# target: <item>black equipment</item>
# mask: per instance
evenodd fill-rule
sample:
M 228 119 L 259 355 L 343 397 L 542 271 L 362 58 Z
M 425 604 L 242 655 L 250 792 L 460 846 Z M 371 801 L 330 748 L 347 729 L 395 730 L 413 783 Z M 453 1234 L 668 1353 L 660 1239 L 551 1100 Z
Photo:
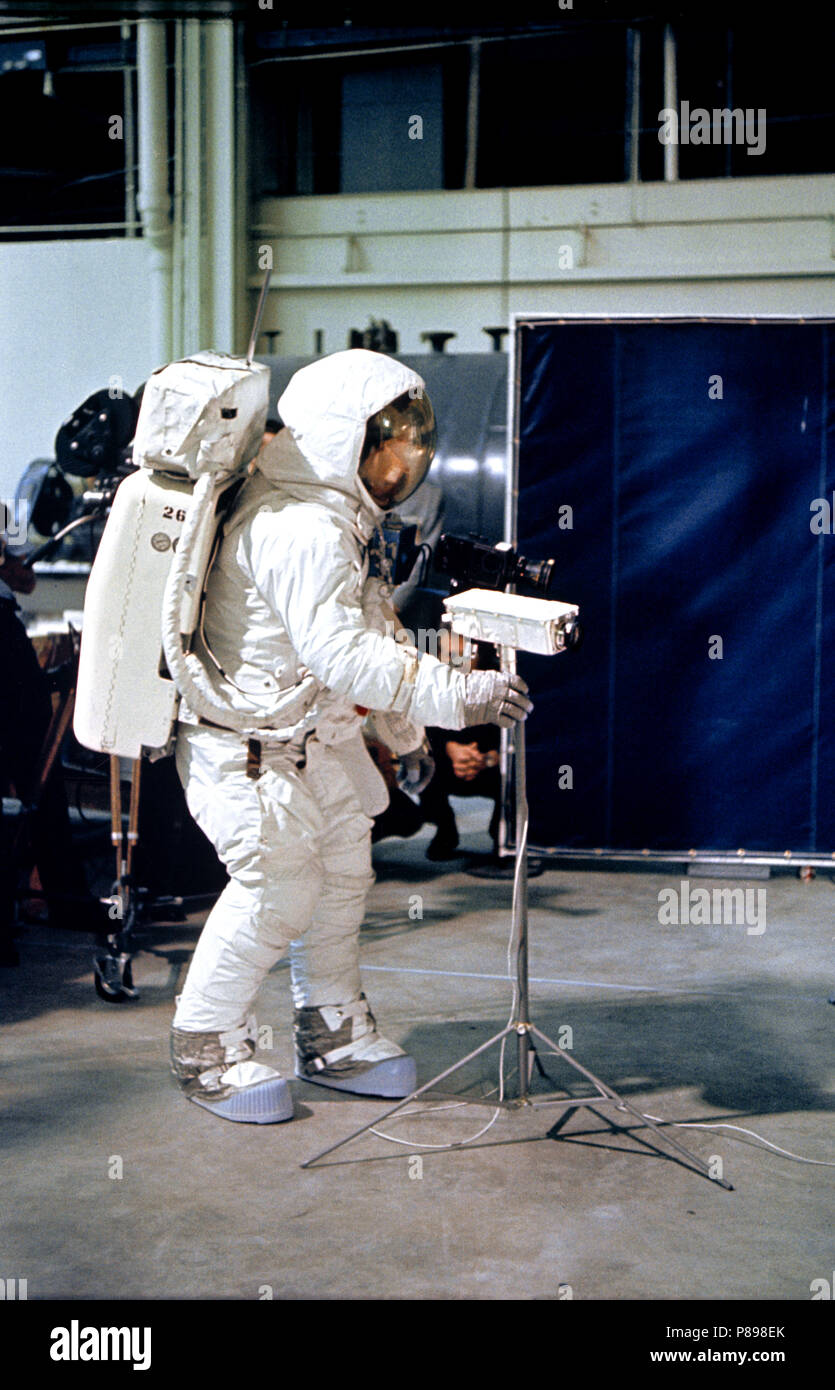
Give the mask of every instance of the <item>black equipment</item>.
M 55 461 L 37 459 L 28 465 L 16 489 L 15 503 L 19 515 L 27 514 L 28 526 L 40 535 L 50 537 L 55 535 L 69 519 L 74 499 L 72 487 Z
M 123 463 L 123 452 L 134 436 L 138 415 L 138 404 L 134 397 L 120 392 L 114 395 L 110 389 L 104 389 L 90 395 L 61 426 L 56 436 L 55 449 L 56 459 L 63 470 L 76 476 L 91 477 L 104 473 L 116 473 Z
M 466 538 L 445 533 L 441 537 L 435 552 L 436 569 L 451 576 L 451 587 L 454 592 L 466 588 L 480 588 L 504 590 L 511 584 L 522 590 L 528 589 L 541 596 L 547 594 L 553 579 L 555 560 L 530 561 L 509 547 L 492 545 L 476 537 Z

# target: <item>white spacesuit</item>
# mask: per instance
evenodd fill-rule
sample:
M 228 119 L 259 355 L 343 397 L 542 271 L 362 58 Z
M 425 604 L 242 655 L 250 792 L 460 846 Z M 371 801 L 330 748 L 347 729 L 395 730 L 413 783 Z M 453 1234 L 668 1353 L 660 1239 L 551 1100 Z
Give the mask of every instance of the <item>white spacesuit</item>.
M 257 740 L 200 721 L 182 706 L 176 755 L 190 810 L 215 846 L 231 878 L 203 929 L 178 1005 L 172 1031 L 172 1067 L 186 1096 L 225 1118 L 265 1124 L 293 1115 L 288 1085 L 275 1070 L 252 1061 L 256 1028 L 250 1012 L 263 977 L 289 948 L 299 1077 L 360 1094 L 404 1096 L 416 1086 L 414 1060 L 380 1035 L 361 989 L 357 941 L 372 875 L 370 852 L 371 819 L 387 805 L 387 791 L 365 748 L 361 728 L 367 709 L 375 712 L 376 732 L 400 755 L 420 755 L 426 724 L 457 729 L 487 720 L 510 725 L 532 708 L 519 678 L 490 671 L 467 676 L 384 635 L 392 616 L 383 582 L 368 577 L 367 544 L 385 511 L 420 485 L 434 451 L 434 420 L 418 374 L 384 355 L 353 349 L 318 360 L 295 374 L 278 405 L 286 427 L 262 450 L 228 520 L 208 584 L 202 633 L 206 666 L 217 691 L 234 709 L 275 709 L 274 727 L 257 729 Z

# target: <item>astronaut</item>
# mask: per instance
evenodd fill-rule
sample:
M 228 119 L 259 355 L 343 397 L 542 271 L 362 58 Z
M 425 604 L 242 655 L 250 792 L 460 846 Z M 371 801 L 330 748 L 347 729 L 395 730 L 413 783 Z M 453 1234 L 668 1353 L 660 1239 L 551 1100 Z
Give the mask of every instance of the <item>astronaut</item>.
M 289 951 L 297 1076 L 310 1082 L 363 1095 L 403 1097 L 416 1088 L 415 1060 L 378 1032 L 358 972 L 359 934 L 372 877 L 370 846 L 373 816 L 385 809 L 388 794 L 360 733 L 369 710 L 378 736 L 419 776 L 425 755 L 424 724 L 455 729 L 492 722 L 509 728 L 532 709 L 525 683 L 515 675 L 490 671 L 465 674 L 392 638 L 391 588 L 368 574 L 367 545 L 384 514 L 407 498 L 425 477 L 435 450 L 435 421 L 422 379 L 409 368 L 381 354 L 355 348 L 318 360 L 296 372 L 278 404 L 285 428 L 261 450 L 228 518 L 207 588 L 202 633 L 213 686 L 233 707 L 248 708 L 260 689 L 292 713 L 253 739 L 197 719 L 182 705 L 175 758 L 191 812 L 214 845 L 231 879 L 206 921 L 176 1008 L 171 1037 L 172 1069 L 185 1096 L 225 1120 L 269 1124 L 293 1117 L 289 1084 L 275 1069 L 252 1060 L 257 1033 L 252 1008 L 262 980 L 279 958 Z

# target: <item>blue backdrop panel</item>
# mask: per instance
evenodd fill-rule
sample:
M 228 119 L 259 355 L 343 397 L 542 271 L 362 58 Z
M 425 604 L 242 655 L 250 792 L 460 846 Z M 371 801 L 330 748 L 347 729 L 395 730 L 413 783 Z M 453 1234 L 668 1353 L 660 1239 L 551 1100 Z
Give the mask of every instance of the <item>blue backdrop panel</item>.
M 516 329 L 518 547 L 531 558 L 556 557 L 555 597 L 580 604 L 586 639 L 578 653 L 558 659 L 524 657 L 520 667 L 532 685 L 537 707 L 528 724 L 530 843 L 544 847 L 832 852 L 835 845 L 835 536 L 811 531 L 814 498 L 832 498 L 835 478 L 829 471 L 829 357 L 833 325 L 784 321 L 520 322 Z

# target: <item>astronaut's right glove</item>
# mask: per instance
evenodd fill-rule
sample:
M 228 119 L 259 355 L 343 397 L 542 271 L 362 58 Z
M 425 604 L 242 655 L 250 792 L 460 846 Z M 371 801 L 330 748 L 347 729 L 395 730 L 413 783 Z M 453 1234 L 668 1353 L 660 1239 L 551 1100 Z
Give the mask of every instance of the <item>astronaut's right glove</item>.
M 527 697 L 528 687 L 519 675 L 493 671 L 475 671 L 466 676 L 464 700 L 465 727 L 492 723 L 509 729 L 517 722 L 525 720 L 533 707 L 532 701 Z

